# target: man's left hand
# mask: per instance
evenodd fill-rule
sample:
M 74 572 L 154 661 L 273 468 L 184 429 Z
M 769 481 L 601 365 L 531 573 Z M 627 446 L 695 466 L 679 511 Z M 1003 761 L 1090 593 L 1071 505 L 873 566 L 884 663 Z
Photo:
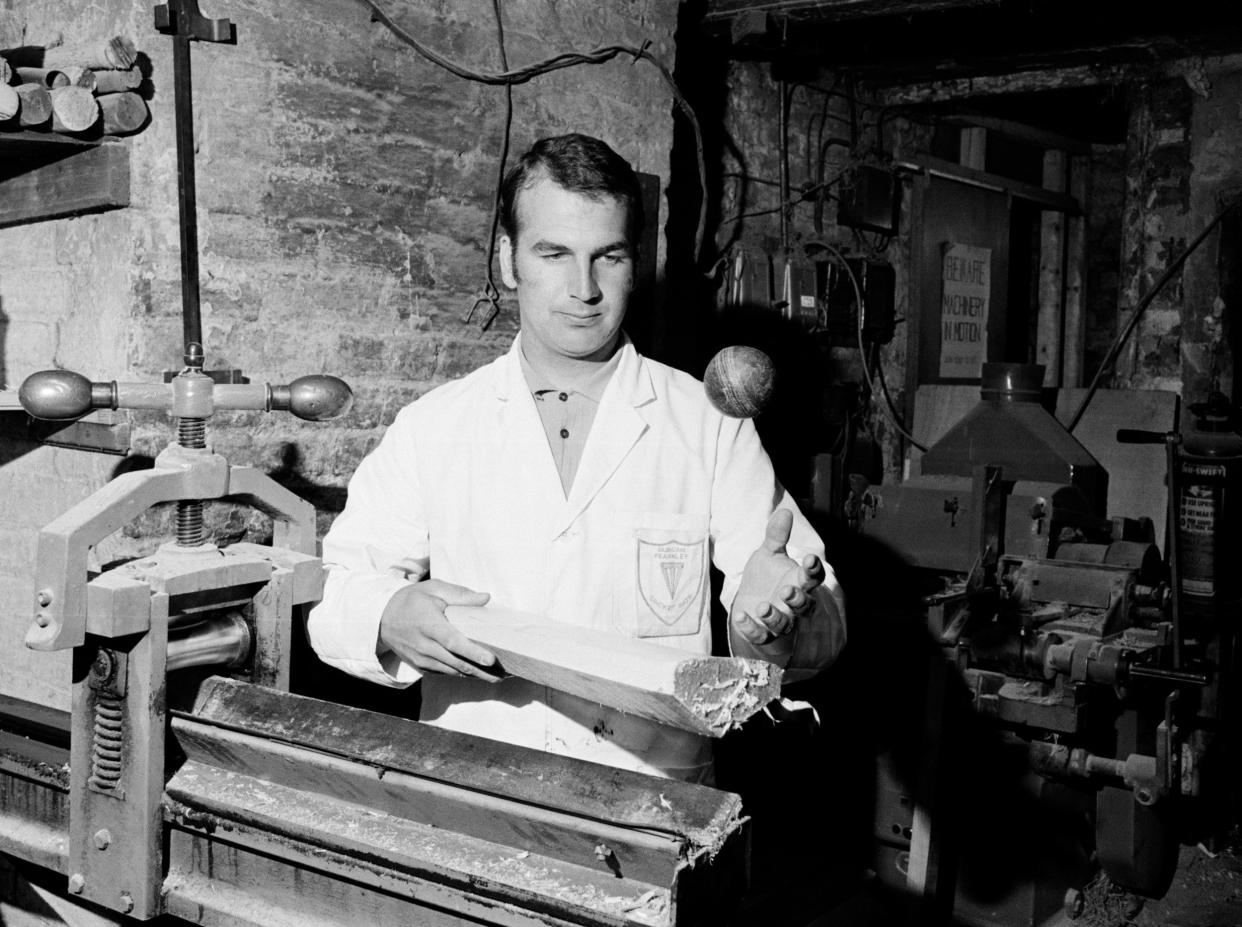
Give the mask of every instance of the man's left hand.
M 788 636 L 792 645 L 792 633 L 800 619 L 812 613 L 817 602 L 813 591 L 824 582 L 825 570 L 819 557 L 808 553 L 799 564 L 791 559 L 786 549 L 792 529 L 793 515 L 788 509 L 778 509 L 769 518 L 763 542 L 747 561 L 730 613 L 730 631 L 736 651 L 763 647 Z M 744 641 L 751 648 L 736 646 Z

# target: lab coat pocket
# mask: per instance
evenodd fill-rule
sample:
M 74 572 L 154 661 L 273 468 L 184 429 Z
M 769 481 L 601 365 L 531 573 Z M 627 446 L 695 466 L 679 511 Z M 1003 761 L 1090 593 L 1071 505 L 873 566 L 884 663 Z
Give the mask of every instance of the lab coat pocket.
M 708 541 L 706 516 L 680 513 L 637 513 L 626 521 L 628 528 L 629 594 L 621 599 L 618 620 L 622 631 L 642 638 L 698 635 L 702 624 L 708 585 Z

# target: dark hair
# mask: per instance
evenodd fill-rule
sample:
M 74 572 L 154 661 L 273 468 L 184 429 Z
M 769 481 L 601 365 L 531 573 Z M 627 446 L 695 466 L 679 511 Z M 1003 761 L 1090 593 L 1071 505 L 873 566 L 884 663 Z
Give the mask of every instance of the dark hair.
M 601 140 L 580 134 L 567 134 L 538 140 L 506 174 L 501 186 L 500 225 L 515 244 L 518 236 L 518 201 L 520 193 L 545 175 L 562 188 L 594 199 L 615 198 L 627 209 L 627 236 L 631 246 L 636 246 L 644 225 L 642 195 L 636 174 L 629 163 Z

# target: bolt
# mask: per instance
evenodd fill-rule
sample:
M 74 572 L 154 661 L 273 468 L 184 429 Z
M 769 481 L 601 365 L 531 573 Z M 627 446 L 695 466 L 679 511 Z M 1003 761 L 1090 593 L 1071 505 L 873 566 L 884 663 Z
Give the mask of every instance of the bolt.
M 38 591 L 36 595 L 37 604 L 41 607 L 46 607 L 52 603 L 54 597 L 51 590 L 46 588 Z
M 94 834 L 94 842 L 97 849 L 102 851 L 107 849 L 111 844 L 113 839 L 111 833 L 106 829 L 101 829 Z
M 70 878 L 68 884 L 69 891 L 74 894 L 81 894 L 85 886 L 85 878 L 79 873 L 75 873 Z
M 39 627 L 44 628 L 50 624 L 50 618 L 46 613 L 40 612 L 35 615 L 35 622 Z
M 122 891 L 120 894 L 121 909 L 122 913 L 129 913 L 133 911 L 134 907 L 133 899 L 130 893 L 126 891 Z
M 92 665 L 91 672 L 94 677 L 101 681 L 105 681 L 109 679 L 115 671 L 115 662 L 111 654 L 105 650 L 100 650 L 97 655 Z

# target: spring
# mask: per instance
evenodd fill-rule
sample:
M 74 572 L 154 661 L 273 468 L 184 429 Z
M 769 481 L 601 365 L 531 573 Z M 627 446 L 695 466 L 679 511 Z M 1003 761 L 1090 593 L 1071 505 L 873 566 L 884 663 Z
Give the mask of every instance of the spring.
M 203 520 L 203 501 L 194 501 L 181 501 L 177 502 L 176 521 L 176 539 L 178 546 L 189 547 L 195 547 L 203 544 L 204 539 Z
M 92 788 L 102 791 L 114 791 L 121 777 L 123 738 L 123 703 L 119 697 L 98 695 L 95 707 L 95 719 L 92 743 L 91 772 L 88 782 Z

